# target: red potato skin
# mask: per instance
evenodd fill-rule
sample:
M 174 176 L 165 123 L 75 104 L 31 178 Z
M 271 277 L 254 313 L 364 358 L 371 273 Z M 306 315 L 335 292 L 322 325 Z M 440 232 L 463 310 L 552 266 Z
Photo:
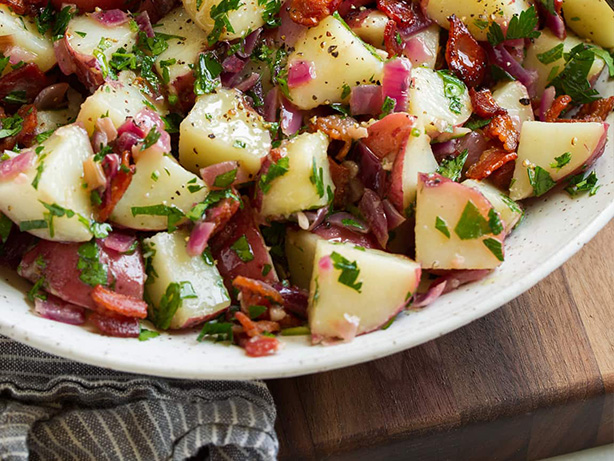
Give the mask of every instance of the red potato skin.
M 80 272 L 77 267 L 79 259 L 78 250 L 81 244 L 77 243 L 66 244 L 42 240 L 25 254 L 18 269 L 18 274 L 34 283 L 43 275 L 45 278 L 45 289 L 50 293 L 70 303 L 89 308 L 95 310 L 95 304 L 90 295 L 94 288 L 79 280 Z M 139 299 L 143 299 L 143 290 L 145 279 L 144 265 L 140 249 L 131 254 L 121 254 L 100 245 L 100 261 L 109 267 L 109 284 L 115 282 L 114 288 L 116 292 Z M 45 264 L 36 263 L 41 261 Z
M 73 0 L 69 2 L 62 0 L 51 0 L 51 2 L 56 9 L 60 10 L 64 4 L 70 3 L 76 5 L 80 12 L 91 12 L 97 7 L 103 10 L 118 9 L 122 9 L 124 10 L 131 9 L 139 3 L 138 1 L 134 0 Z
M 401 112 L 397 112 L 389 115 L 368 127 L 368 137 L 361 141 L 378 157 L 382 158 L 399 153 L 416 122 L 416 117 Z

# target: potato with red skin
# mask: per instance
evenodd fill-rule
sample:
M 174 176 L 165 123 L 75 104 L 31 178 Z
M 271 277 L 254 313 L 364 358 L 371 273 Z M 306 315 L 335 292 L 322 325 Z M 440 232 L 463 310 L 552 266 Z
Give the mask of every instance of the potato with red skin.
M 138 0 L 73 0 L 69 2 L 65 2 L 64 0 L 51 0 L 51 2 L 56 9 L 60 10 L 64 4 L 68 3 L 75 4 L 80 12 L 91 12 L 97 7 L 103 10 L 118 9 L 129 10 L 139 3 Z

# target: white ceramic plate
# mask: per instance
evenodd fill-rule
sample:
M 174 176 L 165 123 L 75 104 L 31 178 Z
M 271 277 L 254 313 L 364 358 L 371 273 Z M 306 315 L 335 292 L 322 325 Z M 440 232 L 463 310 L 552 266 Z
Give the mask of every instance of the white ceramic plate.
M 87 329 L 50 321 L 37 316 L 24 296 L 30 286 L 9 270 L 0 271 L 0 333 L 44 351 L 83 362 L 129 372 L 179 378 L 210 379 L 246 379 L 286 377 L 319 372 L 380 358 L 421 344 L 457 329 L 491 312 L 533 286 L 572 256 L 614 217 L 614 116 L 610 116 L 609 144 L 595 167 L 602 187 L 594 197 L 570 198 L 564 191 L 555 191 L 529 205 L 525 220 L 506 242 L 506 261 L 492 276 L 441 297 L 436 303 L 420 311 L 403 314 L 387 329 L 356 338 L 353 342 L 334 346 L 310 346 L 307 337 L 283 337 L 285 348 L 275 356 L 250 359 L 240 347 L 196 341 L 196 332 L 165 334 L 145 342 L 134 339 L 121 339 L 102 336 Z M 606 92 L 602 86 L 602 93 L 614 94 L 614 84 L 609 83 Z

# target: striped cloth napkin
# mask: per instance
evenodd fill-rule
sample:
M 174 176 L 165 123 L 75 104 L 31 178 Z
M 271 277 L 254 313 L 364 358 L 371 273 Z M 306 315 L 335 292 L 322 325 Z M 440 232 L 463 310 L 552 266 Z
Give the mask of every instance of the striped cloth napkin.
M 75 362 L 53 356 L 0 336 L 0 461 L 40 460 L 80 460 L 184 460 L 188 458 L 218 460 L 275 460 L 279 448 L 274 428 L 276 412 L 272 398 L 265 384 L 258 382 L 173 380 L 121 373 Z

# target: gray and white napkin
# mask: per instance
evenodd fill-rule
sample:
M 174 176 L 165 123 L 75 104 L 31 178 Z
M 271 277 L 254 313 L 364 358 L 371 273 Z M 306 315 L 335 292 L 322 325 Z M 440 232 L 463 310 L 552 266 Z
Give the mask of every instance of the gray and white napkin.
M 265 384 L 260 382 L 173 380 L 121 373 L 75 362 L 53 356 L 0 336 L 0 461 L 40 460 L 129 460 L 183 460 L 191 458 L 217 460 L 275 460 L 279 443 L 274 430 L 276 412 L 272 398 Z

